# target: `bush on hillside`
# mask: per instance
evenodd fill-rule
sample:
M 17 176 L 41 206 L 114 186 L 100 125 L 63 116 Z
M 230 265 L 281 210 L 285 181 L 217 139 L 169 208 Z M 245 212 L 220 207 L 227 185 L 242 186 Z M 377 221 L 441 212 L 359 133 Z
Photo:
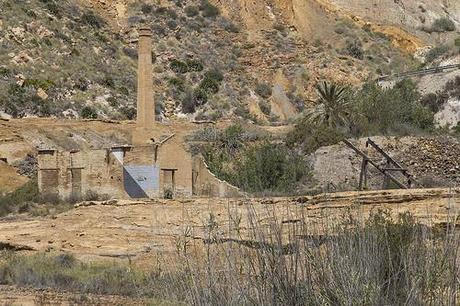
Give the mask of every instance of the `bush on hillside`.
M 420 97 L 415 84 L 411 81 L 407 80 L 403 80 L 396 84 L 393 88 L 385 89 L 376 84 L 370 83 L 365 84 L 362 89 L 356 92 L 353 98 L 354 100 L 354 124 L 352 128 L 352 133 L 357 136 L 364 135 L 374 135 L 403 132 L 402 126 L 411 126 L 416 129 L 424 130 L 428 130 L 434 127 L 434 114 L 429 109 L 424 107 L 419 101 Z
M 455 24 L 450 18 L 446 17 L 443 17 L 439 18 L 434 21 L 432 26 L 431 29 L 434 32 L 451 32 L 456 30 L 456 28 Z
M 199 8 L 202 12 L 203 17 L 208 17 L 212 18 L 218 16 L 220 13 L 218 8 L 210 3 L 209 2 L 208 0 L 202 0 Z
M 256 86 L 255 91 L 259 96 L 265 99 L 268 99 L 272 94 L 272 88 L 269 84 L 265 83 L 258 83 Z
M 262 139 L 259 135 L 247 132 L 240 124 L 235 124 L 227 128 L 223 131 L 206 130 L 205 139 L 212 142 L 203 148 L 202 152 L 211 171 L 219 177 L 249 192 L 270 192 L 287 193 L 292 192 L 299 186 L 300 182 L 307 178 L 310 172 L 308 164 L 298 155 L 292 150 L 282 144 L 271 143 L 267 141 L 260 143 L 251 143 L 255 141 Z
M 86 11 L 81 17 L 81 22 L 92 27 L 96 29 L 99 29 L 105 26 L 105 21 L 98 15 L 97 15 L 92 11 Z
M 98 117 L 97 111 L 93 108 L 89 106 L 87 106 L 82 109 L 80 114 L 83 119 L 97 119 Z
M 176 73 L 183 74 L 187 73 L 189 70 L 189 68 L 187 64 L 186 63 L 176 59 L 173 59 L 170 63 L 170 69 Z
M 148 4 L 144 3 L 143 5 L 142 3 L 141 9 L 142 13 L 147 15 L 153 12 L 154 8 L 151 4 Z
M 345 50 L 346 53 L 354 58 L 362 60 L 364 57 L 364 53 L 362 45 L 362 42 L 359 40 L 347 40 Z
M 198 15 L 199 14 L 199 10 L 198 7 L 191 5 L 186 7 L 185 7 L 184 11 L 187 16 L 190 17 L 194 17 Z
M 37 179 L 33 179 L 13 192 L 4 196 L 0 196 L 0 216 L 4 216 L 8 214 L 16 211 L 20 208 L 31 203 L 36 203 L 40 201 L 40 197 L 38 187 Z
M 439 112 L 448 100 L 450 96 L 446 93 L 440 92 L 437 93 L 430 93 L 425 95 L 421 98 L 420 103 L 425 107 L 432 111 L 434 113 L 435 113 Z
M 244 151 L 241 158 L 236 162 L 235 169 L 236 177 L 230 180 L 243 190 L 253 192 L 275 191 L 285 193 L 294 191 L 297 185 L 309 171 L 307 164 L 298 156 L 286 147 L 284 145 L 268 143 L 264 143 L 250 148 Z
M 432 62 L 445 54 L 449 51 L 449 47 L 446 45 L 439 45 L 429 50 L 429 51 L 426 56 L 426 61 L 428 62 Z

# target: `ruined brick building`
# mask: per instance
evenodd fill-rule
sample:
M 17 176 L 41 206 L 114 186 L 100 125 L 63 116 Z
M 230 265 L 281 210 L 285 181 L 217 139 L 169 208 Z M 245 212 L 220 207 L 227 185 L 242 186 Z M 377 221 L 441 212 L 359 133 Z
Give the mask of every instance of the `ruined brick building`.
M 137 116 L 136 129 L 132 132 L 132 144 L 94 150 L 87 150 L 61 151 L 48 148 L 39 150 L 38 157 L 39 168 L 38 175 L 39 190 L 43 194 L 54 194 L 62 198 L 75 197 L 82 197 L 89 192 L 100 194 L 106 194 L 114 198 L 154 198 L 174 196 L 179 197 L 202 196 L 212 196 L 216 197 L 235 196 L 239 193 L 238 189 L 217 178 L 209 171 L 201 156 L 193 156 L 185 147 L 182 139 L 173 134 L 165 136 L 159 130 L 161 123 L 155 121 L 153 91 L 151 29 L 139 29 L 138 81 Z

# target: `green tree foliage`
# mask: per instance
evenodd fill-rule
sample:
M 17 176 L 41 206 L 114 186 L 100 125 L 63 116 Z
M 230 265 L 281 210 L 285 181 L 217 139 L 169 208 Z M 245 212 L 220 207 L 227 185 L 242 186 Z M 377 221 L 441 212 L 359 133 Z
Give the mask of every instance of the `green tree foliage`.
M 292 131 L 287 135 L 286 142 L 292 148 L 299 147 L 305 152 L 310 153 L 322 146 L 335 144 L 345 137 L 355 137 L 391 134 L 404 135 L 418 131 L 431 131 L 434 127 L 434 115 L 433 108 L 439 104 L 437 100 L 433 102 L 433 97 L 421 98 L 414 83 L 409 80 L 402 80 L 391 88 L 385 89 L 374 83 L 366 83 L 360 88 L 348 93 L 344 87 L 323 83 L 318 86 L 318 106 L 306 113 L 305 117 L 299 120 Z
M 274 192 L 285 193 L 294 191 L 301 181 L 309 176 L 310 169 L 307 163 L 298 155 L 283 144 L 275 143 L 271 143 L 266 140 L 261 142 L 253 143 L 258 139 L 250 136 L 241 125 L 236 124 L 229 127 L 216 135 L 212 134 L 212 138 L 213 142 L 207 145 L 203 150 L 203 154 L 211 171 L 219 177 L 249 192 L 264 192 L 269 191 Z
M 235 168 L 236 177 L 234 181 L 237 185 L 245 190 L 253 192 L 267 191 L 292 192 L 299 181 L 303 178 L 307 171 L 307 166 L 303 160 L 298 156 L 292 153 L 288 148 L 283 145 L 270 143 L 267 142 L 253 147 L 246 150 L 242 159 L 237 162 Z
M 393 87 L 385 90 L 375 83 L 368 83 L 364 85 L 362 89 L 357 91 L 353 97 L 354 111 L 354 122 L 353 126 L 355 135 L 373 135 L 393 133 L 400 133 L 404 134 L 405 128 L 410 127 L 421 130 L 427 130 L 434 127 L 434 114 L 420 103 L 420 96 L 417 90 L 415 83 L 409 80 L 402 80 Z
M 309 111 L 307 114 L 308 119 L 313 123 L 330 127 L 342 127 L 348 124 L 348 120 L 351 114 L 351 109 L 352 105 L 348 95 L 348 90 L 347 88 L 334 83 L 329 83 L 324 81 L 316 86 L 317 93 L 319 97 L 317 101 L 318 105 Z

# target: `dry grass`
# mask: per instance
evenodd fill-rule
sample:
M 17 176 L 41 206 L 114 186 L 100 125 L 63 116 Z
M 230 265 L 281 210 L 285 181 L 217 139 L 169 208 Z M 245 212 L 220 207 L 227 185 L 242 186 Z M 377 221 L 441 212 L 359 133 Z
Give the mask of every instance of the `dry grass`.
M 301 207 L 291 214 L 291 218 L 282 220 L 274 213 L 263 220 L 249 207 L 246 215 L 237 215 L 229 204 L 228 213 L 228 222 L 219 225 L 212 213 L 203 225 L 204 232 L 199 235 L 190 228 L 184 228 L 183 233 L 176 241 L 177 254 L 166 259 L 162 258 L 152 264 L 148 271 L 129 266 L 90 264 L 80 263 L 71 257 L 62 255 L 56 257 L 37 255 L 32 257 L 6 256 L 0 268 L 0 283 L 73 290 L 84 293 L 117 294 L 197 305 L 456 305 L 460 279 L 458 262 L 459 236 L 453 222 L 442 227 L 430 227 L 420 224 L 408 213 L 392 219 L 387 211 L 374 212 L 368 220 L 361 220 L 345 215 L 340 223 L 324 224 L 321 236 L 312 231 Z M 242 226 L 244 217 L 249 220 L 249 225 L 243 231 Z

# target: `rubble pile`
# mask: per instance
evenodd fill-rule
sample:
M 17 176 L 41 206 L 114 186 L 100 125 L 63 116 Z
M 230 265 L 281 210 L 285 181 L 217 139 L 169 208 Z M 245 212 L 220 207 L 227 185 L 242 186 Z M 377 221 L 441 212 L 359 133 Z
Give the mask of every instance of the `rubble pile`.
M 404 164 L 408 166 L 411 171 L 418 176 L 431 176 L 446 180 L 452 183 L 460 183 L 460 144 L 456 139 L 449 137 L 444 138 L 421 138 L 416 141 L 404 149 L 403 153 L 398 157 Z

